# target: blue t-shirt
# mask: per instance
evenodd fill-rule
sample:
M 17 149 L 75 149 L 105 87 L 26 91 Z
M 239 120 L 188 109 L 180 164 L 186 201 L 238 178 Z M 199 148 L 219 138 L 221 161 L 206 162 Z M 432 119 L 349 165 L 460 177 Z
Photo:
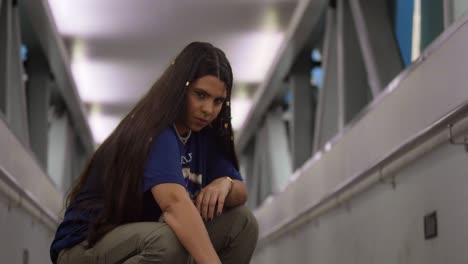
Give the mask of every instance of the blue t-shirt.
M 161 183 L 175 183 L 184 186 L 193 200 L 201 189 L 216 179 L 225 176 L 229 176 L 234 179 L 242 180 L 241 176 L 233 165 L 219 149 L 213 139 L 208 136 L 208 131 L 193 132 L 188 142 L 184 145 L 178 138 L 173 127 L 168 127 L 153 142 L 145 167 L 143 178 L 143 217 L 140 221 L 160 221 L 162 213 L 161 209 L 155 200 L 151 192 L 151 188 Z M 59 253 L 62 249 L 73 247 L 86 239 L 90 223 L 99 213 L 102 207 L 102 199 L 97 191 L 96 170 L 93 169 L 84 187 L 74 203 L 67 208 L 64 219 L 58 228 L 50 252 L 52 260 L 55 264 Z M 77 209 L 75 204 L 82 201 L 92 201 L 95 207 L 85 212 Z

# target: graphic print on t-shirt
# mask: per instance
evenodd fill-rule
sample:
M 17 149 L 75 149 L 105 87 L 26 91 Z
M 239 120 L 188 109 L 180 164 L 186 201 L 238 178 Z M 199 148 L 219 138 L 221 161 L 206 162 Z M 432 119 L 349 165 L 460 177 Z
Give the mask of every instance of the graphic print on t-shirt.
M 185 182 L 185 186 L 189 194 L 191 199 L 194 200 L 198 194 L 201 188 L 202 182 L 202 175 L 200 174 L 193 173 L 190 168 L 191 167 L 190 165 L 192 161 L 192 157 L 193 157 L 192 153 L 187 153 L 187 155 L 183 156 L 181 156 L 181 160 L 182 172 Z
M 181 164 L 182 166 L 191 162 L 192 160 L 192 153 L 188 153 L 187 156 L 181 156 Z

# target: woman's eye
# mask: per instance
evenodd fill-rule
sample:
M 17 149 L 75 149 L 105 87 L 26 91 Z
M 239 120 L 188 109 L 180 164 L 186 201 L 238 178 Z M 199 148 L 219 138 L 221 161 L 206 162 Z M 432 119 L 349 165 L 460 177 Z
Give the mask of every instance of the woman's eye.
M 224 100 L 222 99 L 216 99 L 215 102 L 216 105 L 220 105 L 224 103 Z
M 201 99 L 205 98 L 206 95 L 204 93 L 200 92 L 196 92 L 197 97 Z

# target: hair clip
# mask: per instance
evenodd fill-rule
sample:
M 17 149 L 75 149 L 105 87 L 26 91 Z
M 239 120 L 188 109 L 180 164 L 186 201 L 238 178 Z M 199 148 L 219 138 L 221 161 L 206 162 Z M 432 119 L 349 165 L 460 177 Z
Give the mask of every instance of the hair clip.
M 230 102 L 228 100 L 226 103 L 227 106 L 230 106 Z
M 187 88 L 189 86 L 190 82 L 188 80 L 185 85 Z
M 228 128 L 228 123 L 225 123 L 224 126 L 226 128 Z

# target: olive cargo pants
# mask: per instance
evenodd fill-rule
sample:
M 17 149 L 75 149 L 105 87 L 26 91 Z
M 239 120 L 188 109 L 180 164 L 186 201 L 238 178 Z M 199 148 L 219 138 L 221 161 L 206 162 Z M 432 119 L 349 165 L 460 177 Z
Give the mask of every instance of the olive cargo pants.
M 195 263 L 167 224 L 155 222 L 139 222 L 120 226 L 108 233 L 92 248 L 86 249 L 85 242 L 69 249 L 62 250 L 59 255 L 58 264 L 73 264 L 78 263 L 83 264 L 87 263 L 92 264 L 108 264 L 121 263 L 125 264 L 148 263 L 160 263 L 182 264 Z M 211 222 L 205 222 L 211 240 L 223 264 L 248 264 L 252 255 L 258 238 L 258 226 L 255 218 L 248 208 L 240 206 L 223 212 L 221 216 L 215 217 Z

